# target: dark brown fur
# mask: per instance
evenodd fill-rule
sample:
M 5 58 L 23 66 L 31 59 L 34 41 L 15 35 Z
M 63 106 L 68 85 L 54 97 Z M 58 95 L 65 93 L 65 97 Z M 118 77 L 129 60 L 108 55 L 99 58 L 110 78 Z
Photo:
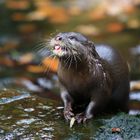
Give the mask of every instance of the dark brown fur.
M 62 57 L 58 58 L 60 59 L 58 71 L 58 75 L 61 85 L 61 96 L 64 103 L 64 115 L 67 120 L 70 120 L 74 115 L 78 123 L 86 120 L 91 118 L 95 115 L 104 112 L 116 112 L 121 111 L 128 112 L 129 88 L 129 76 L 128 67 L 126 63 L 122 57 L 118 52 L 118 51 L 111 47 L 107 46 L 96 46 L 90 41 L 86 40 L 82 41 L 77 39 L 77 41 L 81 41 L 81 46 L 76 46 L 75 48 L 80 58 L 75 61 L 73 57 L 72 62 L 66 62 L 70 65 L 65 65 L 67 56 Z M 79 108 L 83 105 L 83 111 L 75 114 L 75 109 Z M 62 37 L 65 35 L 63 34 L 57 35 Z M 75 37 L 79 35 L 75 33 Z M 64 42 L 68 38 L 64 38 Z M 66 35 L 70 33 L 65 33 Z M 65 47 L 67 47 L 67 43 L 66 45 Z

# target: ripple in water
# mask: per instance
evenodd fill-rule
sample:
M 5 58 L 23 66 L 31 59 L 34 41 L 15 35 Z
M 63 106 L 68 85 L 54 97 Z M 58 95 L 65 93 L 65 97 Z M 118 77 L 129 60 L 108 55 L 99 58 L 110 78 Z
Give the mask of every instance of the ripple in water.
M 30 96 L 30 94 L 28 92 L 17 90 L 3 89 L 5 90 L 1 90 L 0 93 L 0 97 L 1 95 L 4 96 L 0 98 L 0 105 L 6 104 L 19 100 L 26 98 L 29 98 Z M 11 95 L 12 93 L 12 97 Z M 8 96 L 9 94 L 9 98 Z

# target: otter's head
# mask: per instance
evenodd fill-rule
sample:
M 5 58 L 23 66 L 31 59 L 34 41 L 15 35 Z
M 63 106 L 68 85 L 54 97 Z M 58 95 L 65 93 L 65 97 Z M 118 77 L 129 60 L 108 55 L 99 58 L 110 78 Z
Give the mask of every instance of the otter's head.
M 66 57 L 77 56 L 82 56 L 86 54 L 88 54 L 89 49 L 94 48 L 94 46 L 92 42 L 90 41 L 85 37 L 81 34 L 79 33 L 71 32 L 67 32 L 65 33 L 60 33 L 55 36 L 50 42 L 50 45 L 53 51 L 53 55 L 54 54 L 60 58 Z

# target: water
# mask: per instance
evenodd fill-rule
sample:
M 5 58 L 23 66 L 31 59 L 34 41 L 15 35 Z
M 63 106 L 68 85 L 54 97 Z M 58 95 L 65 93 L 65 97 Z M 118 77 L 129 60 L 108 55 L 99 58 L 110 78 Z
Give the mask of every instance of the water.
M 30 92 L 26 90 L 8 89 L 6 88 L 0 91 L 0 95 L 2 102 L 0 106 L 0 139 L 4 140 L 7 139 L 19 139 L 23 140 L 30 139 L 34 139 L 32 140 L 39 139 L 45 140 L 51 139 L 49 140 L 56 139 L 62 139 L 69 140 L 73 139 L 77 140 L 82 140 L 92 138 L 94 138 L 94 134 L 97 138 L 97 130 L 103 125 L 105 120 L 103 119 L 109 119 L 108 121 L 112 121 L 110 119 L 113 116 L 107 116 L 95 118 L 89 122 L 85 124 L 79 124 L 81 125 L 73 124 L 75 125 L 71 128 L 70 129 L 69 123 L 66 122 L 63 117 L 63 107 L 60 101 L 61 100 L 51 100 L 53 99 L 38 97 L 40 96 L 33 94 L 30 90 Z M 131 110 L 130 113 L 133 114 L 134 110 Z M 135 94 L 131 98 L 135 99 Z M 124 118 L 122 115 L 121 120 Z M 106 129 L 109 131 L 108 129 L 112 129 L 110 128 Z M 115 121 L 112 118 L 113 122 Z M 127 128 L 129 127 L 127 124 Z M 118 120 L 117 125 L 119 122 Z M 124 124 L 123 127 L 125 128 Z M 2 99 L 4 98 L 5 100 Z M 117 119 L 117 114 L 116 117 Z
M 0 91 L 0 94 L 2 98 L 8 99 L 8 104 L 6 99 L 0 107 L 0 139 L 9 138 L 13 139 L 16 138 L 23 139 L 27 138 L 34 139 L 51 139 L 55 138 L 57 139 L 61 139 L 65 137 L 66 139 L 70 139 L 74 137 L 78 137 L 83 136 L 83 132 L 87 131 L 87 135 L 85 136 L 84 134 L 84 137 L 88 137 L 89 132 L 88 132 L 93 126 L 92 130 L 94 133 L 95 126 L 96 126 L 100 125 L 100 121 L 96 120 L 96 122 L 94 119 L 93 123 L 83 127 L 79 126 L 75 126 L 75 128 L 70 129 L 68 123 L 66 123 L 62 116 L 62 112 L 63 108 L 60 103 L 61 102 L 51 100 L 49 99 L 39 97 L 26 91 L 27 96 L 25 98 L 25 92 L 23 95 L 23 91 L 19 91 L 10 89 L 5 89 Z M 15 98 L 20 96 L 17 101 L 17 98 Z

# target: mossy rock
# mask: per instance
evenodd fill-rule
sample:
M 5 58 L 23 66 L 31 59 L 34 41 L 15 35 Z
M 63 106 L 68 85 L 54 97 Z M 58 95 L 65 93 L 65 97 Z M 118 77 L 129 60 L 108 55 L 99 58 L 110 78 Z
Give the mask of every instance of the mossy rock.
M 95 135 L 92 139 L 101 140 L 131 140 L 138 139 L 136 140 L 140 139 L 140 115 L 134 115 L 136 116 L 132 115 L 124 114 L 120 114 L 118 115 L 111 118 L 112 119 L 103 120 L 104 125 L 103 126 L 99 128 Z

